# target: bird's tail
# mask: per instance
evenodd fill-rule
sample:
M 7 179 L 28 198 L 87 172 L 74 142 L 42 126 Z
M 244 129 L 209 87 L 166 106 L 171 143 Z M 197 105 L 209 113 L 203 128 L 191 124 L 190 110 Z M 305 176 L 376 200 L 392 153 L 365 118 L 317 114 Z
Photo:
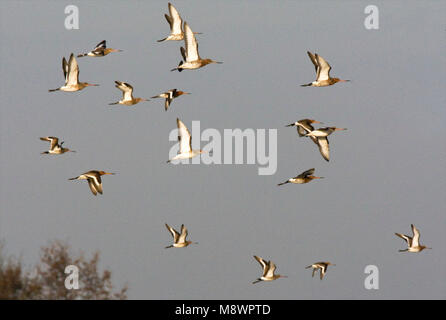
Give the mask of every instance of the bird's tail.
M 178 65 L 179 66 L 173 69 L 170 70 L 173 71 L 178 70 L 180 72 L 183 70 L 180 66 L 182 65 L 183 61 L 180 61 Z

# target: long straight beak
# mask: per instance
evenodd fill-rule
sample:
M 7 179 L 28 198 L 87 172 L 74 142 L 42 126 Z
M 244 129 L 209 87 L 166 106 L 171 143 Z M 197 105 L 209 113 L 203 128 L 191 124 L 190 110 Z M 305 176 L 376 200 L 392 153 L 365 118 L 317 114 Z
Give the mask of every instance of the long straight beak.
M 289 127 L 294 126 L 296 125 L 293 123 L 290 124 L 285 126 L 285 127 Z
M 117 173 L 110 173 L 106 172 L 105 175 L 115 175 Z
M 87 86 L 99 86 L 99 84 L 91 84 L 87 83 Z

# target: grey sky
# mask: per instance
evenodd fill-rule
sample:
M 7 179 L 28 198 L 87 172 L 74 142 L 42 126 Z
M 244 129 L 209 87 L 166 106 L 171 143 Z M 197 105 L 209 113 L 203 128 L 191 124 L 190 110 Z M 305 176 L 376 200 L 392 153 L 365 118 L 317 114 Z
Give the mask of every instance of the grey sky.
M 101 252 L 102 266 L 112 269 L 114 282 L 129 285 L 129 297 L 139 299 L 389 299 L 446 298 L 445 211 L 446 171 L 445 46 L 444 1 L 381 1 L 177 1 L 172 2 L 194 31 L 204 33 L 197 36 L 201 56 L 225 62 L 192 71 L 168 72 L 179 63 L 181 42 L 156 43 L 170 31 L 163 16 L 167 11 L 167 1 L 1 1 L 1 143 L 0 238 L 4 240 L 8 252 L 21 255 L 30 266 L 37 261 L 40 247 L 53 239 L 66 239 L 76 251 Z M 178 116 L 189 127 L 192 120 L 201 120 L 201 129 L 278 128 L 278 170 L 274 176 L 258 176 L 257 165 L 166 165 L 171 142 L 167 138 Z M 102 58 L 79 58 L 80 80 L 100 84 L 77 93 L 47 92 L 63 84 L 61 58 L 89 50 L 105 38 L 109 47 L 125 50 Z M 303 118 L 313 118 L 348 130 L 331 135 L 331 162 L 325 162 L 314 145 L 284 125 Z M 134 86 L 134 96 L 147 98 L 173 87 L 193 93 L 176 99 L 167 113 L 160 99 L 130 107 L 108 107 L 122 95 L 114 86 L 113 80 L 127 81 Z M 353 81 L 324 88 L 303 88 L 298 85 L 314 81 L 315 73 L 306 51 L 319 52 L 332 66 L 332 75 Z M 104 196 L 93 197 L 85 182 L 66 180 L 92 168 L 119 173 L 104 177 Z M 421 230 L 421 242 L 434 248 L 415 255 L 397 253 L 405 244 L 393 232 L 409 234 L 411 222 Z M 288 279 L 251 285 L 262 271 L 252 254 L 273 260 Z M 190 239 L 200 244 L 183 249 L 164 249 L 172 240 L 163 223 L 179 228 L 183 222 L 188 228 Z M 55 134 L 78 152 L 55 156 L 39 155 L 49 146 L 37 137 Z M 313 166 L 323 179 L 304 185 L 275 185 Z M 372 263 L 380 267 L 380 290 L 369 291 L 364 288 L 364 267 Z M 322 283 L 303 267 L 320 260 L 336 262 Z M 80 30 L 64 29 L 64 7 L 70 3 L 79 6 Z M 379 7 L 380 30 L 364 29 L 364 8 L 371 3 Z

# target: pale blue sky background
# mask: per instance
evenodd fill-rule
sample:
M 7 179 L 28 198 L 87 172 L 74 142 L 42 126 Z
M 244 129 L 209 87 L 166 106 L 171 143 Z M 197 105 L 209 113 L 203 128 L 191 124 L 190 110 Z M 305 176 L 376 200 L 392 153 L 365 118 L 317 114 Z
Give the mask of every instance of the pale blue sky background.
M 74 251 L 101 252 L 102 266 L 112 269 L 115 284 L 128 283 L 130 299 L 385 299 L 446 298 L 445 201 L 446 118 L 444 82 L 445 66 L 445 3 L 441 1 L 260 1 L 177 1 L 173 3 L 198 36 L 201 56 L 225 62 L 193 71 L 168 72 L 179 63 L 181 42 L 156 43 L 168 34 L 168 25 L 163 16 L 167 11 L 167 1 L 1 1 L 1 52 L 0 235 L 9 253 L 20 255 L 29 266 L 37 261 L 40 247 L 57 238 L 69 241 Z M 256 165 L 166 165 L 171 142 L 167 138 L 178 116 L 189 126 L 192 120 L 201 120 L 201 129 L 278 128 L 278 172 L 272 176 L 258 176 Z M 63 84 L 61 57 L 88 51 L 105 38 L 109 47 L 125 50 L 102 58 L 79 58 L 80 80 L 100 84 L 77 93 L 47 92 Z M 331 162 L 325 162 L 314 145 L 283 125 L 308 117 L 349 130 L 331 135 Z M 160 99 L 126 108 L 107 106 L 121 96 L 113 84 L 114 79 L 132 83 L 137 97 L 148 97 L 173 87 L 193 93 L 175 100 L 167 113 Z M 303 88 L 298 85 L 312 81 L 316 75 L 305 51 L 319 52 L 332 66 L 332 75 L 353 81 L 326 88 Z M 92 168 L 119 173 L 104 178 L 104 196 L 93 197 L 85 182 L 66 180 Z M 421 230 L 421 242 L 435 249 L 416 254 L 400 254 L 405 245 L 393 232 L 410 233 L 411 222 Z M 262 271 L 252 254 L 273 260 L 288 279 L 251 285 Z M 188 227 L 191 240 L 200 242 L 183 250 L 164 249 L 172 240 L 163 223 L 178 227 L 183 223 Z M 39 155 L 49 146 L 37 138 L 48 135 L 58 136 L 77 152 L 54 157 Z M 277 183 L 312 167 L 325 179 L 307 184 L 276 187 Z M 364 267 L 372 263 L 380 267 L 380 290 L 370 292 L 364 288 Z M 80 30 L 64 29 L 64 8 L 71 3 L 80 7 Z M 335 262 L 322 283 L 304 267 L 320 259 Z M 364 8 L 371 3 L 379 7 L 380 30 L 364 29 Z

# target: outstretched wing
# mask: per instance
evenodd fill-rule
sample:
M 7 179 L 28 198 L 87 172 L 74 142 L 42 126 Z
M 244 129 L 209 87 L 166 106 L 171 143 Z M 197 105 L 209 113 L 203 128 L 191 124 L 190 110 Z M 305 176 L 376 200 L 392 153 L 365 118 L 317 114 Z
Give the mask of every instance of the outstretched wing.
M 177 243 L 180 235 L 179 234 L 177 231 L 166 223 L 165 225 L 168 230 L 172 235 L 174 239 L 174 243 Z
M 318 70 L 319 66 L 316 58 L 315 55 L 308 51 L 307 52 L 307 53 L 309 57 L 313 64 L 314 64 L 316 73 L 318 74 Z
M 198 51 L 198 44 L 196 40 L 195 36 L 192 31 L 187 22 L 184 22 L 185 38 L 184 36 L 185 41 L 186 51 L 186 60 L 187 62 L 194 61 L 200 59 Z
M 49 136 L 51 137 L 40 137 L 40 140 L 47 141 L 51 142 L 50 143 L 50 150 L 53 150 L 58 144 L 58 139 L 59 138 L 55 137 Z
M 86 180 L 88 181 L 88 184 L 92 193 L 96 196 L 98 191 L 96 188 L 96 186 L 93 180 L 91 179 Z
M 74 85 L 78 84 L 78 82 L 79 70 L 78 65 L 73 53 L 71 53 L 68 63 L 68 70 L 67 81 L 69 85 Z
M 189 131 L 182 121 L 178 118 L 177 117 L 178 137 L 180 145 L 180 153 L 187 153 L 191 151 L 192 150 L 191 145 L 191 135 Z
M 317 81 L 326 80 L 330 79 L 329 78 L 329 73 L 331 69 L 331 67 L 326 60 L 317 54 L 316 53 L 315 57 L 317 61 L 319 68 L 317 75 Z
M 187 228 L 184 227 L 184 224 L 182 224 L 181 227 L 181 233 L 179 238 L 179 242 L 182 243 L 184 243 L 186 240 L 187 234 L 188 236 L 188 232 Z
M 268 269 L 265 275 L 263 276 L 271 278 L 274 277 L 274 273 L 276 269 L 276 265 L 271 261 L 269 261 L 268 265 Z
M 407 242 L 408 246 L 411 246 L 412 242 L 412 238 L 406 235 L 400 234 L 401 233 L 396 233 L 394 234 L 401 238 L 405 240 Z
M 254 255 L 254 258 L 259 262 L 262 267 L 263 271 L 263 275 L 264 277 L 267 272 L 268 266 L 267 262 L 263 259 L 259 257 Z
M 169 12 L 170 14 L 170 18 L 173 20 L 171 21 L 173 22 L 169 23 L 171 28 L 171 34 L 181 34 L 182 32 L 182 21 L 181 17 L 175 7 L 170 3 L 168 3 Z
M 310 169 L 306 171 L 305 171 L 299 175 L 298 176 L 297 178 L 304 178 L 308 176 L 313 174 L 315 170 L 313 167 L 312 169 Z
M 133 88 L 131 85 L 125 82 L 115 81 L 116 85 L 117 88 L 123 92 L 123 100 L 132 100 L 133 98 L 132 96 Z
M 62 61 L 63 73 L 64 71 L 65 85 L 66 85 L 68 81 L 68 77 L 67 77 L 69 69 L 68 64 L 65 58 L 66 57 L 63 57 Z
M 329 142 L 327 137 L 321 137 L 317 138 L 311 137 L 313 139 L 318 139 L 312 141 L 316 141 L 319 148 L 319 150 L 323 158 L 328 162 L 330 157 Z
M 92 189 L 92 185 L 101 195 L 103 193 L 102 182 L 102 180 L 100 176 L 98 175 L 88 175 L 88 181 L 91 189 Z
M 182 56 L 184 61 L 186 61 L 186 52 L 184 48 L 185 47 L 181 47 L 180 49 L 181 53 Z
M 418 229 L 412 224 L 411 225 L 412 231 L 413 233 L 412 244 L 411 246 L 417 247 L 419 246 L 419 242 L 420 234 Z
M 101 48 L 104 49 L 106 48 L 106 40 L 104 40 L 102 41 L 96 45 L 96 46 L 93 51 L 94 51 Z

